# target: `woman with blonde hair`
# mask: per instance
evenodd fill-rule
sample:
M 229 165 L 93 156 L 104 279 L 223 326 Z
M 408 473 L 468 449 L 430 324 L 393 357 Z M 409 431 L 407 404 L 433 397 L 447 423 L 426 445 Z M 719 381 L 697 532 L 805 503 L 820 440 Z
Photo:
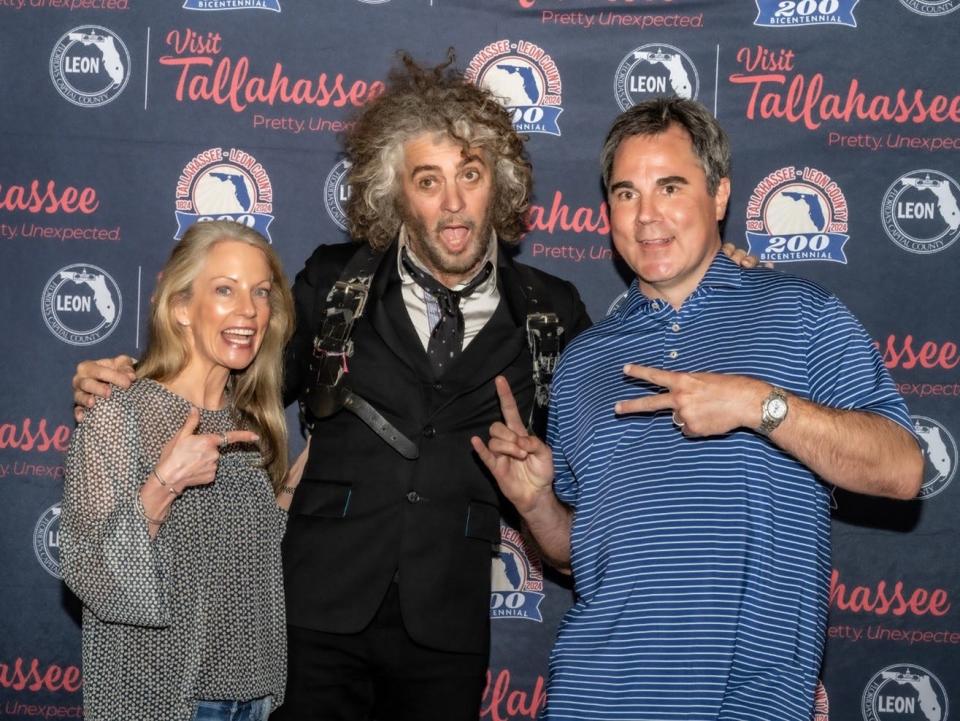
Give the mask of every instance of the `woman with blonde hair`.
M 282 485 L 287 462 L 287 440 L 281 397 L 282 350 L 292 331 L 293 302 L 276 253 L 257 232 L 236 223 L 217 221 L 193 225 L 174 249 L 162 272 L 152 302 L 149 343 L 130 389 L 116 388 L 89 410 L 75 433 L 67 459 L 60 547 L 64 580 L 83 603 L 84 710 L 87 721 L 263 720 L 282 701 L 286 671 L 285 630 L 280 547 L 291 489 Z

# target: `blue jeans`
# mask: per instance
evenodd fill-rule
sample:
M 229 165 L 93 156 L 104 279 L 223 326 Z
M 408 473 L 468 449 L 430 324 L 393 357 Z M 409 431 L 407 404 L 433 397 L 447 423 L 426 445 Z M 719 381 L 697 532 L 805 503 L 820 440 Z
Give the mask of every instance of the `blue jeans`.
M 199 700 L 195 702 L 192 721 L 267 721 L 271 705 L 269 696 L 259 699 L 245 702 L 227 701 L 217 701 Z

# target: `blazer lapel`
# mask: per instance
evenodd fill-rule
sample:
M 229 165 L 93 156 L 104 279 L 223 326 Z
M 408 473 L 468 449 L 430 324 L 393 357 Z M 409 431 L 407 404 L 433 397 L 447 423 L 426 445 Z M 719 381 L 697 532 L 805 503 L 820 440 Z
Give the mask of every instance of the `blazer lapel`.
M 399 359 L 425 377 L 430 377 L 431 370 L 426 353 L 406 310 L 402 295 L 402 287 L 397 268 L 398 245 L 395 241 L 386 254 L 371 285 L 367 308 L 370 325 L 383 342 Z

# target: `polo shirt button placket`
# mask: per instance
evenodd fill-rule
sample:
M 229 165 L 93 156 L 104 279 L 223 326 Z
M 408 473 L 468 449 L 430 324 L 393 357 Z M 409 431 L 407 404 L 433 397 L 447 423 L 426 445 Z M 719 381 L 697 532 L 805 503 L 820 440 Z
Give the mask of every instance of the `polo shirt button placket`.
M 680 355 L 679 350 L 676 346 L 678 340 L 676 336 L 681 330 L 680 322 L 675 318 L 680 314 L 674 314 L 674 320 L 668 322 L 665 341 L 666 347 L 667 345 L 665 364 L 669 369 L 673 369 L 671 361 L 676 361 Z

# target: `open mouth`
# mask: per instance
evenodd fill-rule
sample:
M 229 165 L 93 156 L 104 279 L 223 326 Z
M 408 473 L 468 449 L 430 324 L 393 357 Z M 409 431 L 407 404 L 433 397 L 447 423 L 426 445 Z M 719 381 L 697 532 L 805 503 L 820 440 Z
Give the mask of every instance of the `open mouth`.
M 450 219 L 454 222 L 439 222 L 437 229 L 437 234 L 448 252 L 453 253 L 460 253 L 469 243 L 473 233 L 473 223 L 468 221 L 460 222 L 456 222 L 460 219 Z
M 472 228 L 467 225 L 444 225 L 440 230 L 440 236 L 446 248 L 451 252 L 459 252 L 465 248 L 470 238 Z
M 251 347 L 256 331 L 251 328 L 229 328 L 222 331 L 221 335 L 229 344 L 240 347 Z

